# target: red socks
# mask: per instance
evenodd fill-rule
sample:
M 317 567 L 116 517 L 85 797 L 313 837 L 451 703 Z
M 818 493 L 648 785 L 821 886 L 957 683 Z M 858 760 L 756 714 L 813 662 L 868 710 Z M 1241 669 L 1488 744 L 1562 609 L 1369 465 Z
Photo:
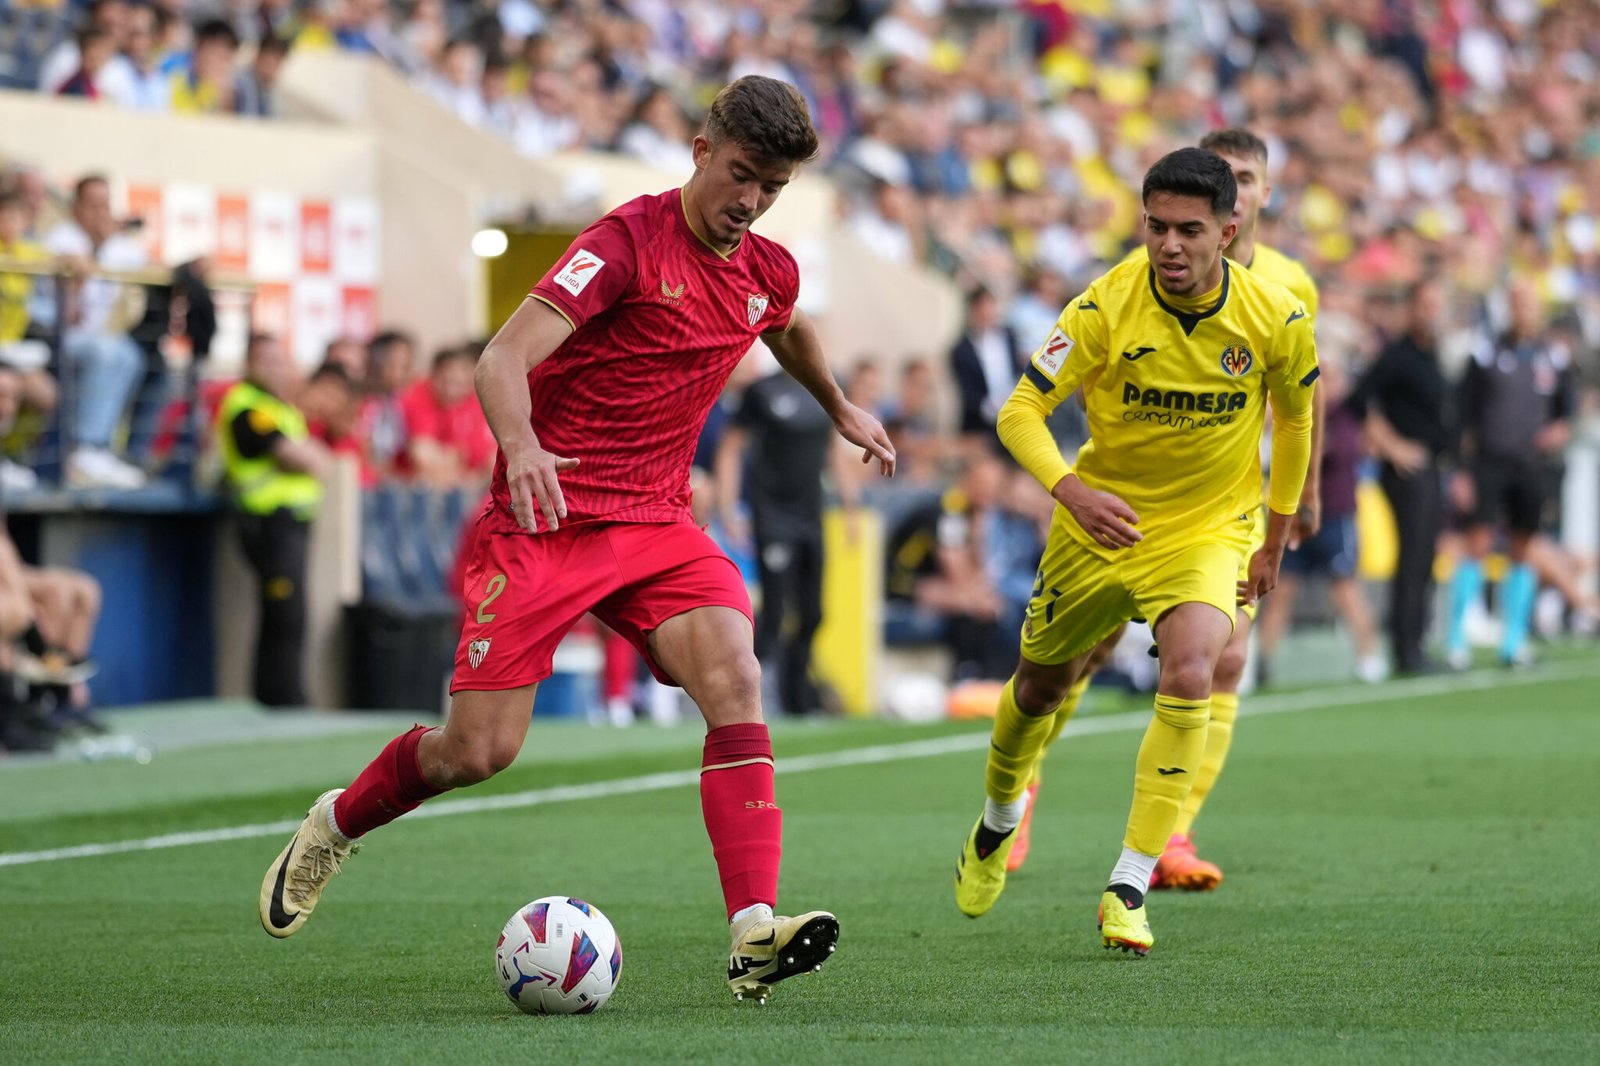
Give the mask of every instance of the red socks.
M 713 849 L 729 915 L 755 904 L 775 905 L 781 855 L 782 815 L 775 802 L 773 762 L 768 728 L 762 723 L 728 725 L 710 730 L 706 736 L 700 781 L 703 816 Z
M 413 810 L 425 800 L 446 791 L 429 786 L 422 774 L 418 758 L 418 746 L 422 737 L 431 727 L 419 725 L 391 741 L 355 780 L 334 802 L 334 818 L 341 833 L 347 838 L 354 839 Z

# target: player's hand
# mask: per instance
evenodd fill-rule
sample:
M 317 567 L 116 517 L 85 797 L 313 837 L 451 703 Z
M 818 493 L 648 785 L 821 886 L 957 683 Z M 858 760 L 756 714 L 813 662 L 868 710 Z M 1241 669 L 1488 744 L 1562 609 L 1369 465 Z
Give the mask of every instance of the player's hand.
M 1463 471 L 1457 471 L 1450 477 L 1449 492 L 1451 503 L 1458 512 L 1464 515 L 1469 515 L 1476 509 L 1476 486 L 1470 473 Z
M 1428 460 L 1428 452 L 1422 444 L 1416 441 L 1401 438 L 1394 441 L 1389 451 L 1388 459 L 1398 472 L 1408 476 L 1416 474 L 1426 467 Z
M 1135 527 L 1139 520 L 1138 516 L 1126 502 L 1111 493 L 1091 489 L 1073 474 L 1068 474 L 1052 489 L 1052 494 L 1069 512 L 1083 529 L 1101 545 L 1115 550 L 1130 547 L 1142 540 L 1142 535 Z
M 507 482 L 513 514 L 520 527 L 530 532 L 536 530 L 535 504 L 544 518 L 546 527 L 551 531 L 559 529 L 559 521 L 568 515 L 557 473 L 577 468 L 580 459 L 559 457 L 536 447 L 528 451 L 507 456 Z
M 1283 553 L 1270 547 L 1264 547 L 1254 552 L 1250 560 L 1247 579 L 1237 582 L 1237 601 L 1243 605 L 1254 605 L 1277 585 Z
M 834 421 L 837 431 L 846 441 L 863 448 L 862 463 L 867 464 L 874 458 L 879 459 L 881 476 L 892 477 L 895 471 L 896 459 L 895 448 L 879 420 L 860 408 L 846 401 Z
M 1322 504 L 1320 493 L 1320 485 L 1308 482 L 1303 491 L 1290 536 L 1289 547 L 1295 550 L 1315 536 L 1321 528 Z

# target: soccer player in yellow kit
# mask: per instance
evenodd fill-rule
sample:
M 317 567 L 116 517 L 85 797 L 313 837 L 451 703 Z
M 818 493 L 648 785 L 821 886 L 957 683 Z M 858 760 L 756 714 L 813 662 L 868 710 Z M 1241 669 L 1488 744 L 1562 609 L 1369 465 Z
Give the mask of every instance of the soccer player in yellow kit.
M 964 843 L 954 882 L 959 909 L 974 917 L 987 913 L 1001 893 L 1029 778 L 1061 705 L 1100 640 L 1135 615 L 1150 619 L 1162 652 L 1155 712 L 1136 759 L 1134 795 L 1122 851 L 1099 903 L 1102 942 L 1144 955 L 1154 943 L 1144 901 L 1152 873 L 1184 803 L 1205 749 L 1213 671 L 1233 631 L 1236 603 L 1253 603 L 1274 586 L 1295 519 L 1310 454 L 1316 354 L 1306 308 L 1286 290 L 1230 265 L 1221 252 L 1234 237 L 1235 177 L 1227 162 L 1211 151 L 1191 147 L 1166 155 L 1147 172 L 1142 188 L 1149 263 L 1125 262 L 1101 277 L 1066 307 L 1000 413 L 998 432 L 1006 447 L 1059 501 L 1022 634 L 1019 668 L 1003 689 L 988 757 L 985 808 Z M 1091 433 L 1072 467 L 1060 453 L 1044 422 L 1049 412 L 1082 387 Z M 1262 498 L 1258 453 L 1268 401 L 1276 421 L 1264 543 L 1252 553 Z
M 1206 748 L 1190 792 L 1155 872 L 1152 887 L 1202 891 L 1214 889 L 1223 880 L 1220 867 L 1196 854 L 1191 830 L 1225 763 L 1239 706 L 1239 690 L 1247 663 L 1250 630 L 1256 613 L 1256 604 L 1239 605 L 1234 632 L 1217 665 L 1212 686 L 1211 721 L 1207 731 Z M 1199 147 L 1215 152 L 1231 165 L 1238 190 L 1232 218 L 1239 229 L 1224 253 L 1233 264 L 1247 268 L 1254 276 L 1283 285 L 1306 306 L 1307 320 L 1314 326 L 1320 298 L 1314 281 L 1300 262 L 1256 240 L 1260 213 L 1270 199 L 1271 187 L 1267 173 L 1268 147 L 1258 136 L 1242 128 L 1225 128 L 1205 135 Z M 1321 401 L 1319 393 L 1312 430 L 1312 460 L 1308 470 L 1293 538 L 1302 541 L 1314 535 L 1320 524 Z M 1059 709 L 1045 747 L 1046 751 L 1073 715 L 1096 667 L 1111 656 L 1122 633 L 1120 628 L 1097 647 L 1086 670 Z M 1042 751 L 1027 790 L 1027 804 L 1007 866 L 1011 873 L 1021 868 L 1030 850 L 1030 828 L 1040 786 L 1044 755 Z M 1149 263 L 1148 250 L 1141 244 L 1124 261 Z

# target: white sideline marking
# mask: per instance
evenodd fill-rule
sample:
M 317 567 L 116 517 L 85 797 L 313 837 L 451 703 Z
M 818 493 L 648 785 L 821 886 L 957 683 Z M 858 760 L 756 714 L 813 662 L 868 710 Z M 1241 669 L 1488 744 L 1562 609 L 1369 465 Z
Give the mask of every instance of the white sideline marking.
M 1415 678 L 1378 685 L 1357 685 L 1247 700 L 1240 713 L 1244 717 L 1356 706 L 1470 690 L 1500 689 L 1600 675 L 1600 660 L 1561 664 L 1520 673 L 1486 670 L 1451 676 Z M 691 786 L 699 781 L 698 769 L 554 787 L 493 796 L 443 799 L 409 814 L 412 820 L 526 808 L 556 803 L 612 797 Z M 28 852 L 0 853 L 0 868 L 281 835 L 294 832 L 302 822 L 296 819 Z M 855 766 L 870 765 L 980 750 L 988 747 L 989 733 L 969 733 L 895 744 L 888 744 L 784 758 L 777 765 L 783 775 Z M 1090 735 L 1141 729 L 1149 722 L 1149 711 L 1139 711 L 1077 719 L 1067 725 L 1063 735 Z

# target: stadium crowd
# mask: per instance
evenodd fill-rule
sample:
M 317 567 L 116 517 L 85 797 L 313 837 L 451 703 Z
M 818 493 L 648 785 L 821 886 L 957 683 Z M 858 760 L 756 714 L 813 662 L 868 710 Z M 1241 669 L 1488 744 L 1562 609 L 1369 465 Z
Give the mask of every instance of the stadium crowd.
M 889 621 L 907 640 L 942 633 L 962 675 L 1002 677 L 1049 503 L 1024 477 L 988 456 L 995 410 L 1064 302 L 1138 239 L 1138 176 L 1159 155 L 1222 125 L 1246 126 L 1266 140 L 1271 187 L 1257 239 L 1303 261 L 1321 285 L 1318 348 L 1352 385 L 1411 327 L 1419 282 L 1442 281 L 1435 348 L 1444 375 L 1452 380 L 1514 320 L 1511 278 L 1532 292 L 1540 328 L 1575 378 L 1574 422 L 1596 418 L 1600 363 L 1600 7 L 1571 0 L 1365 0 L 1332 6 L 1305 0 L 1036 0 L 1015 4 L 901 0 L 592 3 L 329 0 L 227 4 L 98 0 L 84 7 L 6 8 L 0 33 L 12 46 L 8 80 L 129 109 L 273 115 L 280 64 L 296 50 L 337 49 L 380 56 L 468 123 L 505 137 L 531 157 L 577 148 L 621 152 L 680 174 L 709 94 L 743 73 L 765 73 L 800 86 L 824 140 L 819 166 L 840 182 L 840 218 L 877 256 L 941 269 L 970 294 L 964 334 L 951 352 L 843 353 L 854 399 L 882 413 L 905 450 L 908 479 L 921 493 L 891 507 L 888 593 L 907 610 Z M 335 342 L 297 396 L 317 435 L 358 457 L 368 486 L 393 476 L 435 485 L 481 485 L 494 453 L 471 399 L 472 344 L 439 353 L 424 376 L 404 330 Z M 99 311 L 66 339 L 68 361 L 83 368 L 76 423 L 84 433 L 67 474 L 81 483 L 136 488 L 160 462 L 158 427 L 101 432 L 130 409 L 165 407 L 159 372 L 135 364 L 108 288 Z M 84 257 L 83 234 L 105 224 L 94 182 L 54 198 L 25 166 L 0 182 L 0 256 Z M 3 334 L 27 412 L 42 416 L 56 402 L 46 373 L 14 343 L 31 337 L 26 279 L 6 274 Z M 1594 605 L 1570 577 L 1594 561 L 1559 557 L 1551 543 L 1541 569 L 1580 617 Z M 122 266 L 110 232 L 93 246 L 101 266 Z M 7 460 L 7 485 L 27 483 L 29 470 Z M 1059 431 L 1065 445 L 1081 432 L 1068 411 Z M 709 498 L 725 499 L 708 451 Z M 729 545 L 749 552 L 729 508 Z M 55 198 L 66 204 L 57 224 L 43 220 Z M 725 421 L 736 421 L 741 403 L 730 395 Z

